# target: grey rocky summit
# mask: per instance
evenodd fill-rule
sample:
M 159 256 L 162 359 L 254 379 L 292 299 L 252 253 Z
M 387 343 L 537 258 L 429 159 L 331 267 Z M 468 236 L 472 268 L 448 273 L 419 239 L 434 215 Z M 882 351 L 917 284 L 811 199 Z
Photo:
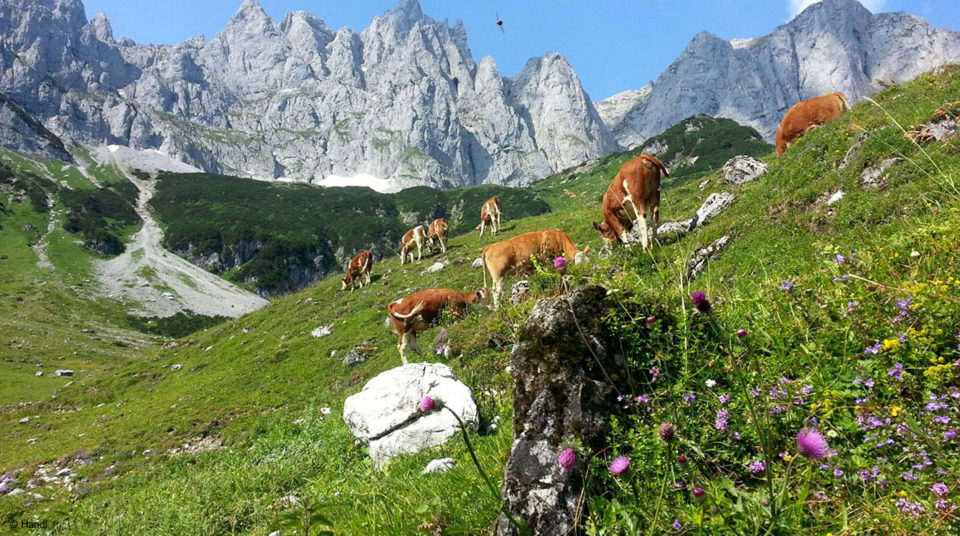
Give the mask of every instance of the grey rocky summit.
M 612 151 L 616 146 L 568 62 L 556 53 L 533 59 L 513 78 L 502 77 L 491 57 L 474 62 L 462 23 L 437 22 L 424 15 L 417 0 L 403 0 L 360 33 L 346 27 L 335 31 L 314 15 L 297 10 L 276 23 L 254 0 L 245 0 L 223 30 L 208 41 L 200 36 L 172 46 L 139 45 L 127 39 L 115 40 L 107 17 L 101 14 L 88 23 L 81 0 L 12 0 L 0 4 L 0 117 L 17 128 L 0 128 L 0 143 L 9 147 L 63 157 L 62 142 L 96 145 L 111 144 L 157 149 L 204 170 L 265 179 L 285 178 L 317 182 L 331 175 L 347 177 L 363 174 L 389 180 L 394 187 L 422 184 L 445 187 L 487 183 L 521 185 L 577 163 Z
M 960 55 L 960 32 L 934 28 L 925 19 L 906 13 L 871 13 L 855 0 L 824 0 L 814 4 L 767 36 L 750 39 L 725 40 L 706 32 L 696 35 L 677 59 L 643 90 L 619 94 L 597 104 L 597 108 L 621 147 L 633 147 L 686 118 L 698 114 L 729 118 L 756 129 L 767 141 L 772 141 L 779 123 L 789 107 L 801 100 L 833 91 L 841 91 L 853 102 L 879 91 L 888 84 L 905 82 L 944 63 L 956 63 Z

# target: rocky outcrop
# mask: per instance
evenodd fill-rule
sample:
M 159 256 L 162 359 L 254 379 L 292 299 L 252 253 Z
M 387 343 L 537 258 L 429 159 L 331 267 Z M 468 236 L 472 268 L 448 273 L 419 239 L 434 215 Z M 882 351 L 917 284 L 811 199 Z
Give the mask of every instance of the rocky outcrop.
M 722 181 L 734 185 L 750 182 L 767 173 L 769 165 L 758 159 L 748 156 L 741 155 L 733 158 L 726 162 L 722 169 Z
M 589 453 L 600 452 L 609 433 L 610 416 L 620 412 L 616 402 L 617 392 L 613 378 L 625 378 L 623 357 L 616 353 L 619 346 L 602 319 L 607 309 L 605 303 L 606 289 L 598 286 L 579 287 L 558 298 L 540 301 L 534 308 L 511 355 L 512 372 L 514 383 L 514 440 L 504 473 L 502 499 L 510 514 L 526 523 L 532 534 L 571 534 L 582 507 L 584 481 L 579 470 L 565 470 L 557 464 L 559 450 L 578 440 Z M 520 534 L 505 515 L 496 521 L 495 535 Z
M 468 428 L 475 430 L 479 421 L 478 411 L 470 389 L 458 380 L 450 368 L 444 364 L 411 363 L 381 373 L 366 383 L 361 391 L 347 398 L 344 403 L 344 420 L 353 435 L 368 443 L 370 456 L 378 467 L 399 454 L 415 453 L 430 447 L 442 444 L 459 431 L 457 420 L 445 409 L 428 413 L 420 411 L 418 405 L 425 396 L 429 396 L 456 413 Z
M 887 84 L 905 82 L 944 63 L 956 63 L 960 55 L 960 33 L 932 27 L 922 18 L 902 12 L 872 14 L 855 0 L 824 0 L 814 4 L 767 36 L 727 41 L 705 32 L 694 37 L 680 56 L 650 84 L 649 93 L 632 101 L 621 94 L 610 98 L 616 102 L 600 102 L 597 107 L 619 144 L 624 147 L 633 147 L 690 115 L 701 114 L 728 118 L 755 128 L 768 140 L 772 141 L 779 122 L 790 106 L 801 100 L 832 91 L 843 91 L 852 102 L 881 90 Z
M 108 18 L 102 15 L 87 23 L 81 0 L 17 0 L 0 6 L 0 89 L 47 129 L 74 142 L 97 145 L 110 144 L 157 149 L 206 171 L 267 179 L 284 178 L 321 183 L 325 178 L 367 175 L 389 180 L 394 186 L 427 185 L 446 187 L 486 183 L 522 185 L 616 147 L 568 62 L 555 53 L 534 59 L 513 79 L 502 78 L 492 58 L 474 62 L 462 23 L 436 22 L 423 14 L 417 0 L 401 0 L 394 9 L 377 18 L 361 34 L 347 28 L 334 31 L 308 12 L 293 12 L 277 23 L 253 0 L 245 0 L 221 32 L 208 41 L 198 37 L 173 46 L 145 46 L 113 38 Z M 22 137 L 0 128 L 0 144 L 36 152 Z
M 730 236 L 724 236 L 715 240 L 708 244 L 701 246 L 694 250 L 688 262 L 688 279 L 692 279 L 699 275 L 706 267 L 708 261 L 717 259 L 722 251 L 730 244 Z

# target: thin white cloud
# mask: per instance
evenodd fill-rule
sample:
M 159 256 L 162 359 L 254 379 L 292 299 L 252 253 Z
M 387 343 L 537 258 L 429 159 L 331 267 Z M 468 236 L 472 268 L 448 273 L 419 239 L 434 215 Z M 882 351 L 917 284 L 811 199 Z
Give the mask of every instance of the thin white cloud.
M 792 17 L 799 13 L 809 6 L 820 1 L 821 0 L 788 0 Z M 887 2 L 887 0 L 859 0 L 862 5 L 872 12 L 875 13 L 882 10 Z

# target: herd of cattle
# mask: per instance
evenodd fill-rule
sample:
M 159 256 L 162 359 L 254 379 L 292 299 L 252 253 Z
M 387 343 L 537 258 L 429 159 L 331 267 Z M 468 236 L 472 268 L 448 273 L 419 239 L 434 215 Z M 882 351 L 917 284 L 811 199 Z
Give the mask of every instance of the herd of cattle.
M 565 232 L 555 229 L 529 232 L 489 245 L 481 251 L 484 286 L 482 290 L 464 293 L 448 289 L 429 289 L 418 291 L 387 306 L 389 319 L 398 335 L 398 347 L 402 361 L 406 365 L 408 348 L 420 353 L 415 334 L 429 328 L 444 310 L 462 315 L 467 305 L 483 300 L 486 295 L 488 272 L 491 278 L 493 309 L 498 307 L 506 277 L 511 274 L 521 274 L 533 268 L 533 258 L 543 262 L 561 256 L 579 265 L 591 248 L 579 249 Z M 666 167 L 657 157 L 642 154 L 623 165 L 604 194 L 601 206 L 602 223 L 593 222 L 594 228 L 600 232 L 607 247 L 627 242 L 629 233 L 635 226 L 639 226 L 642 249 L 650 249 L 656 239 L 660 213 L 661 174 L 670 177 Z M 810 130 L 839 117 L 851 107 L 843 93 L 834 92 L 797 103 L 786 113 L 776 133 L 776 150 L 778 158 L 798 138 Z M 420 261 L 424 246 L 433 252 L 436 247 L 446 254 L 449 226 L 448 219 L 437 218 L 427 227 L 419 225 L 407 231 L 400 241 L 401 266 L 408 259 L 414 263 L 414 248 Z M 373 259 L 370 251 L 363 251 L 353 257 L 342 280 L 342 289 L 360 287 L 371 282 Z M 482 238 L 487 226 L 495 236 L 501 231 L 502 203 L 494 196 L 482 205 L 480 223 L 477 227 Z

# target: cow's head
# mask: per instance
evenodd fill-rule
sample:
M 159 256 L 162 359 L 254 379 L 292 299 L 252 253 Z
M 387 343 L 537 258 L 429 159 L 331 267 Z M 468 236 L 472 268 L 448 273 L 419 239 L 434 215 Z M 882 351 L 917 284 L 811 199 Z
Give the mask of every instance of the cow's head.
M 605 243 L 608 247 L 611 247 L 620 241 L 620 238 L 610 225 L 606 221 L 599 225 L 597 222 L 593 222 L 594 228 L 601 233 Z
M 342 290 L 346 289 L 348 285 L 352 286 L 353 284 L 353 276 L 352 274 L 348 272 L 344 278 L 342 280 Z

